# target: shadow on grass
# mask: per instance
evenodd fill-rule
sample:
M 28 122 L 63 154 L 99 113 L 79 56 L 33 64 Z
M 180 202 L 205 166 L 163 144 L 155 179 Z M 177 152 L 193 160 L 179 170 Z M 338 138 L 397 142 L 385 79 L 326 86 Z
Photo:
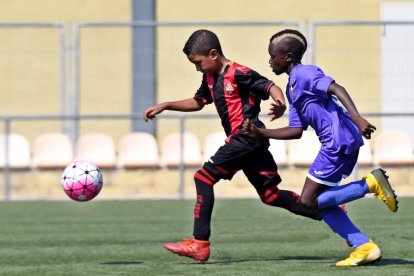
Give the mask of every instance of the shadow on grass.
M 386 259 L 382 258 L 382 259 L 378 261 L 375 265 L 379 266 L 396 265 L 412 265 L 414 264 L 414 260 L 398 259 Z
M 227 265 L 235 263 L 252 262 L 257 262 L 278 261 L 285 261 L 294 260 L 303 262 L 310 261 L 315 261 L 331 263 L 335 264 L 339 260 L 327 257 L 299 256 L 281 256 L 283 257 L 263 258 L 256 258 L 234 259 L 226 259 L 206 262 L 205 264 L 216 264 Z M 414 265 L 414 260 L 398 259 L 386 259 L 382 258 L 382 259 L 370 264 L 366 264 L 365 266 L 377 266 L 398 265 Z M 198 263 L 193 263 L 196 264 Z
M 331 262 L 334 260 L 331 258 L 320 257 L 306 256 L 281 256 L 283 257 L 263 258 L 256 258 L 234 259 L 225 259 L 214 261 L 209 261 L 204 264 L 221 264 L 226 265 L 235 263 L 252 262 L 257 262 L 278 261 L 294 260 L 307 261 L 322 261 Z
M 102 265 L 136 265 L 144 263 L 140 261 L 110 261 L 112 262 L 107 262 L 99 263 Z

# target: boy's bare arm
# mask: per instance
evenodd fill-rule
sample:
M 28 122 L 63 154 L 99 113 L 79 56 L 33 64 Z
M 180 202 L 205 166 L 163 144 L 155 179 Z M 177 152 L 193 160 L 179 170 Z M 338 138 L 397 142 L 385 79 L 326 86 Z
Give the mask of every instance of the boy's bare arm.
M 297 139 L 301 138 L 303 132 L 303 128 L 298 128 L 286 127 L 274 129 L 269 129 L 259 128 L 249 122 L 251 121 L 247 119 L 243 122 L 242 126 L 245 134 L 246 134 L 253 138 L 259 138 L 264 137 L 282 140 L 286 140 Z
M 286 104 L 284 96 L 282 91 L 281 88 L 276 85 L 274 85 L 270 88 L 269 93 L 270 95 L 274 101 L 275 102 L 271 104 L 272 106 L 268 115 L 272 116 L 270 120 L 272 121 L 282 116 L 286 110 Z
M 152 119 L 158 114 L 164 111 L 165 110 L 188 112 L 201 110 L 204 106 L 205 104 L 202 103 L 197 101 L 193 98 L 188 99 L 176 101 L 168 102 L 161 103 L 148 108 L 144 113 L 144 120 L 148 122 L 148 119 Z
M 376 129 L 376 127 L 368 122 L 367 120 L 360 115 L 353 101 L 349 95 L 345 88 L 333 82 L 328 89 L 328 93 L 335 95 L 349 113 L 353 121 L 357 126 L 360 132 L 365 138 L 370 139 L 372 134 Z

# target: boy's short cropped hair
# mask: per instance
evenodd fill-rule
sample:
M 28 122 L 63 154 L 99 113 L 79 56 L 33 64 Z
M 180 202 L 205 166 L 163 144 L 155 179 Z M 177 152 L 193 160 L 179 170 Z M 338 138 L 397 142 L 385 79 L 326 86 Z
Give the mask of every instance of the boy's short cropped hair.
M 201 29 L 194 32 L 189 38 L 185 44 L 183 51 L 187 56 L 190 54 L 198 54 L 207 56 L 212 49 L 216 49 L 219 54 L 223 55 L 223 54 L 220 42 L 216 34 L 208 30 Z
M 300 61 L 301 60 L 303 55 L 307 49 L 307 41 L 304 35 L 300 32 L 296 30 L 290 29 L 285 29 L 273 35 L 270 39 L 270 43 L 278 43 L 282 41 L 285 42 L 285 46 L 289 48 L 289 52 L 290 50 L 295 56 L 298 61 Z

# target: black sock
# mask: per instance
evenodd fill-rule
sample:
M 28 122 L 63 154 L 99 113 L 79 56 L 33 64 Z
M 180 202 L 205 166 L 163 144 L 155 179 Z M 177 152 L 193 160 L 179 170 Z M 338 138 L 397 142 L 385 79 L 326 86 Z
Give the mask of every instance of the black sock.
M 194 211 L 194 225 L 193 234 L 195 239 L 202 240 L 209 240 L 210 235 L 211 231 L 211 217 L 214 204 L 214 193 L 213 184 L 217 181 L 208 181 L 208 177 L 204 176 L 205 171 L 198 171 L 195 175 L 195 182 L 197 194 L 197 200 Z

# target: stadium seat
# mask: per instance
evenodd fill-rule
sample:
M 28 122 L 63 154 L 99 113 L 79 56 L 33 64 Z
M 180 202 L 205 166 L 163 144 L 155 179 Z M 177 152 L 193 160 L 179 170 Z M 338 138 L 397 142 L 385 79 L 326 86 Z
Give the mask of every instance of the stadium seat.
M 220 131 L 218 132 L 211 133 L 206 137 L 203 149 L 203 157 L 204 161 L 207 161 L 211 156 L 215 154 L 219 147 L 223 146 L 225 143 L 225 139 L 227 138 L 224 132 Z
M 320 149 L 321 145 L 314 131 L 308 130 L 304 131 L 301 138 L 296 140 L 289 140 L 289 162 L 291 166 L 298 167 L 307 167 L 311 165 L 316 157 Z
M 112 169 L 116 168 L 116 159 L 115 148 L 114 143 L 111 137 L 105 134 L 101 133 L 93 133 L 89 134 L 85 134 L 80 136 L 77 141 L 75 151 L 75 160 L 83 161 L 87 161 L 92 163 L 102 169 Z
M 118 150 L 118 167 L 126 169 L 153 168 L 159 168 L 159 152 L 157 142 L 154 136 L 151 134 L 143 132 L 134 132 L 126 135 L 121 139 Z
M 33 167 L 37 169 L 45 170 L 50 169 L 60 169 L 64 168 L 73 161 L 73 147 L 72 143 L 70 139 L 67 135 L 60 133 L 48 133 L 38 136 L 35 141 L 35 145 L 33 151 Z
M 168 168 L 176 168 L 180 166 L 181 148 L 181 133 L 172 133 L 166 136 L 162 144 L 161 155 L 161 165 Z M 183 152 L 183 163 L 185 167 L 196 167 L 200 166 L 202 162 L 201 157 L 201 153 L 200 144 L 198 138 L 194 134 L 190 133 L 183 133 L 183 143 L 184 147 Z
M 364 140 L 364 144 L 360 149 L 358 159 L 358 165 L 363 166 L 369 166 L 373 165 L 373 156 L 370 144 L 370 141 L 363 138 Z
M 29 169 L 31 164 L 31 156 L 29 143 L 25 137 L 19 134 L 12 133 L 8 135 L 8 163 L 10 169 Z M 5 155 L 6 147 L 6 135 L 0 135 L 0 168 L 4 169 L 6 165 Z
M 279 167 L 283 167 L 288 166 L 289 162 L 288 161 L 288 157 L 286 148 L 286 144 L 284 140 L 282 140 L 270 139 L 270 145 L 269 150 L 273 156 L 278 166 Z
M 375 141 L 374 160 L 376 164 L 383 166 L 413 165 L 414 163 L 413 146 L 409 136 L 405 133 L 401 131 L 389 131 L 379 133 Z

